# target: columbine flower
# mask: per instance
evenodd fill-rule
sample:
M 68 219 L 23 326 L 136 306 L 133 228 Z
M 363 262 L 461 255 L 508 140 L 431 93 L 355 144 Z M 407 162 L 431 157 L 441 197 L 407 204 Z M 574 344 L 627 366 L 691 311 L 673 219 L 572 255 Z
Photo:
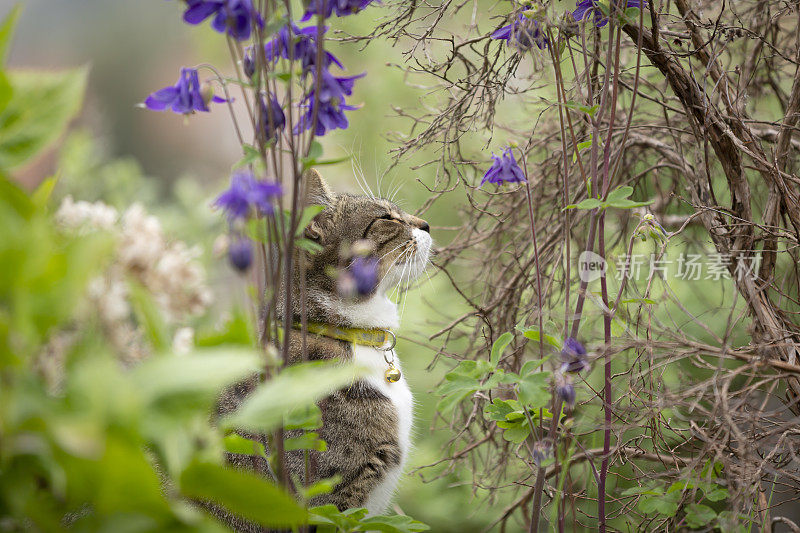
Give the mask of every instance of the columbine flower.
M 358 293 L 363 296 L 369 294 L 374 291 L 378 283 L 378 260 L 374 257 L 359 257 L 354 259 L 349 269 L 356 283 L 356 288 Z
M 359 12 L 372 3 L 373 0 L 311 0 L 301 21 L 306 21 L 310 19 L 312 15 L 321 13 L 324 18 L 328 18 L 335 12 L 338 17 L 345 16 Z
M 576 392 L 569 375 L 558 372 L 554 376 L 554 382 L 556 395 L 566 404 L 569 409 L 573 408 L 576 398 Z
M 266 99 L 262 98 L 259 103 L 258 131 L 264 134 L 264 140 L 277 140 L 280 131 L 284 129 L 285 125 L 285 115 L 279 103 L 273 94 Z
M 524 13 L 520 13 L 513 22 L 493 32 L 491 36 L 492 39 L 505 40 L 509 46 L 514 45 L 522 51 L 528 51 L 534 44 L 541 50 L 545 49 L 548 45 L 548 39 L 541 30 L 538 20 L 527 17 Z
M 597 0 L 580 0 L 577 4 L 577 8 L 572 13 L 573 18 L 577 21 L 581 21 L 589 15 L 587 14 L 594 13 L 594 25 L 599 28 L 603 27 L 608 23 L 608 19 L 597 5 Z M 643 3 L 642 0 L 628 0 L 625 8 L 641 8 Z
M 213 95 L 213 91 L 208 92 L 201 89 L 197 70 L 192 68 L 182 68 L 180 78 L 174 86 L 163 88 L 151 94 L 145 101 L 144 105 L 149 109 L 156 111 L 163 111 L 170 107 L 173 112 L 180 114 L 189 114 L 196 111 L 209 112 L 208 101 L 219 102 L 226 102 L 221 98 Z
M 256 24 L 259 28 L 264 28 L 264 20 L 254 7 L 251 0 L 187 0 L 187 9 L 183 16 L 184 21 L 190 24 L 197 25 L 213 15 L 212 28 L 221 33 L 227 32 L 230 36 L 238 40 L 246 40 L 250 38 L 252 25 Z
M 577 373 L 589 369 L 589 364 L 586 351 L 582 344 L 575 339 L 570 337 L 565 340 L 561 353 L 562 363 L 561 372 L 568 372 Z
M 487 182 L 496 184 L 509 183 L 525 182 L 524 172 L 517 163 L 510 147 L 506 149 L 501 157 L 492 154 L 493 164 L 485 174 L 481 182 L 481 186 Z
M 372 293 L 378 285 L 378 259 L 372 256 L 356 256 L 348 267 L 340 272 L 337 281 L 337 289 L 339 294 L 346 298 L 352 298 L 360 296 L 366 296 Z
M 336 129 L 347 129 L 349 123 L 344 113 L 345 110 L 355 110 L 359 107 L 346 104 L 345 97 L 352 94 L 355 79 L 364 77 L 364 73 L 356 76 L 339 78 L 335 77 L 328 70 L 323 70 L 321 74 L 319 92 L 319 98 L 315 98 L 316 89 L 312 89 L 305 99 L 303 105 L 307 108 L 307 112 L 301 117 L 295 129 L 296 134 L 311 128 L 313 124 L 315 107 L 317 110 L 315 135 L 322 136 L 329 130 Z M 316 87 L 316 82 L 312 80 L 312 87 Z
M 253 248 L 251 243 L 247 238 L 239 237 L 230 244 L 228 252 L 228 257 L 231 264 L 235 269 L 241 272 L 246 272 L 251 266 L 253 258 Z
M 230 187 L 215 200 L 214 205 L 224 210 L 227 214 L 230 222 L 246 219 L 254 213 L 262 215 L 271 215 L 274 209 L 271 201 L 283 193 L 279 184 L 259 181 L 251 173 L 238 173 L 232 176 Z
M 316 65 L 317 55 L 317 26 L 311 26 L 301 28 L 293 23 L 282 27 L 273 39 L 264 45 L 265 57 L 267 61 L 276 61 L 280 58 L 293 59 L 300 62 L 305 73 L 309 72 Z M 322 68 L 327 69 L 332 63 L 343 69 L 343 66 L 339 60 L 330 52 L 324 51 Z M 323 34 L 328 30 L 327 26 L 322 29 Z

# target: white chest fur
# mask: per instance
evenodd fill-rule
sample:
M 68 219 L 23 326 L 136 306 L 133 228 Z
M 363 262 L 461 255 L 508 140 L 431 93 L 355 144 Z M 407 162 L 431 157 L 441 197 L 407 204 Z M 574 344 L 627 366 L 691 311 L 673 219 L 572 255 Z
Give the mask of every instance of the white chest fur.
M 380 514 L 386 511 L 402 473 L 409 452 L 413 417 L 413 397 L 404 376 L 396 383 L 387 382 L 384 375 L 387 368 L 383 351 L 368 346 L 354 345 L 354 364 L 369 369 L 367 376 L 362 378 L 389 399 L 392 403 L 396 412 L 398 421 L 398 440 L 401 453 L 401 461 L 399 466 L 389 471 L 383 481 L 372 491 L 365 505 L 368 509 L 371 515 Z M 395 367 L 402 371 L 399 360 L 394 353 L 395 358 L 394 363 Z

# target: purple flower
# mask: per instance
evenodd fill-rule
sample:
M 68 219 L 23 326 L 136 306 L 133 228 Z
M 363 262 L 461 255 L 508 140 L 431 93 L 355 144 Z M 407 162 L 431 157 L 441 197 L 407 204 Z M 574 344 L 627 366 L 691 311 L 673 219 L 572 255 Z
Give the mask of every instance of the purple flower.
M 355 110 L 359 107 L 348 105 L 345 101 L 345 96 L 351 96 L 355 80 L 365 76 L 365 72 L 357 76 L 337 78 L 326 70 L 322 70 L 319 89 L 319 98 L 315 98 L 316 88 L 312 89 L 305 99 L 303 105 L 307 108 L 307 112 L 301 116 L 295 130 L 295 134 L 308 130 L 312 127 L 314 118 L 314 110 L 317 109 L 315 135 L 320 136 L 325 135 L 327 131 L 335 129 L 345 129 L 350 125 L 344 113 L 345 110 Z M 316 83 L 312 81 L 312 87 L 316 87 Z
M 359 256 L 354 259 L 349 268 L 351 274 L 356 284 L 356 289 L 359 295 L 364 296 L 373 292 L 378 284 L 378 259 L 374 257 L 365 257 Z
M 573 18 L 577 21 L 584 20 L 588 14 L 593 13 L 594 15 L 594 23 L 596 27 L 600 28 L 604 26 L 608 23 L 608 18 L 604 15 L 602 11 L 598 6 L 596 0 L 581 0 L 577 3 L 577 7 L 572 13 Z M 641 8 L 643 3 L 642 0 L 627 0 L 626 8 Z
M 520 13 L 513 22 L 497 30 L 491 34 L 491 39 L 505 40 L 509 46 L 514 45 L 522 51 L 528 51 L 534 44 L 541 50 L 545 49 L 548 45 L 548 39 L 542 31 L 537 20 L 526 17 L 524 13 Z
M 340 295 L 346 298 L 355 298 L 361 296 L 366 296 L 374 292 L 378 284 L 378 259 L 370 256 L 358 256 L 350 263 L 349 267 L 340 271 L 337 281 L 337 290 Z
M 232 175 L 230 187 L 215 199 L 214 205 L 224 210 L 230 222 L 246 219 L 254 212 L 261 215 L 271 215 L 274 211 L 272 200 L 282 194 L 282 190 L 279 184 L 259 181 L 250 173 L 242 172 Z
M 558 372 L 554 377 L 554 382 L 556 395 L 571 409 L 574 406 L 576 398 L 576 392 L 569 375 Z
M 371 4 L 373 0 L 311 0 L 301 21 L 306 21 L 316 14 L 322 14 L 324 18 L 329 18 L 335 12 L 338 17 L 345 16 L 359 12 Z
M 187 8 L 183 16 L 184 21 L 190 24 L 197 25 L 213 15 L 212 28 L 221 33 L 227 32 L 230 36 L 238 40 L 248 40 L 251 34 L 252 25 L 256 24 L 260 29 L 264 27 L 263 18 L 253 6 L 252 0 L 186 0 Z
M 196 111 L 209 112 L 207 104 L 209 100 L 216 102 L 224 102 L 225 100 L 215 96 L 211 93 L 204 95 L 200 84 L 197 70 L 192 68 L 182 68 L 180 78 L 174 86 L 162 88 L 148 96 L 144 103 L 147 108 L 156 111 L 163 111 L 170 107 L 173 112 L 180 114 L 189 114 Z
M 253 258 L 253 248 L 251 243 L 247 238 L 239 237 L 229 245 L 228 256 L 231 265 L 240 272 L 246 272 L 251 266 Z
M 481 186 L 487 182 L 496 184 L 525 182 L 524 172 L 517 163 L 510 147 L 503 152 L 502 158 L 492 154 L 493 164 L 485 174 L 481 182 Z
M 280 131 L 284 129 L 286 120 L 283 110 L 274 95 L 270 95 L 267 99 L 261 98 L 259 104 L 258 131 L 264 135 L 264 141 L 273 140 L 277 140 Z
M 255 60 L 252 46 L 248 46 L 245 50 L 244 55 L 242 61 L 243 70 L 245 74 L 248 78 L 252 78 L 255 73 L 256 68 L 256 64 Z
M 580 342 L 575 339 L 570 337 L 565 340 L 561 353 L 562 363 L 561 371 L 564 372 L 578 373 L 589 369 L 589 364 L 586 350 Z
M 264 45 L 265 57 L 267 61 L 276 61 L 280 58 L 293 59 L 300 62 L 305 73 L 309 72 L 316 65 L 317 57 L 317 27 L 312 25 L 303 29 L 292 23 L 290 25 L 284 26 L 278 31 L 275 37 Z M 343 69 L 343 66 L 333 54 L 324 50 L 323 54 L 322 68 L 327 69 L 332 63 Z M 323 35 L 329 28 L 323 27 Z

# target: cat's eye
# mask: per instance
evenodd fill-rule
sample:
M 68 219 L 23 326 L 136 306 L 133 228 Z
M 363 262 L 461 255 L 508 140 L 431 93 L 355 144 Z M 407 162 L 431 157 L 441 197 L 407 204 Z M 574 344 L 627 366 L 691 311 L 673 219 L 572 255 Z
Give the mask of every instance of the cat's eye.
M 394 217 L 390 214 L 387 213 L 377 218 L 377 219 L 384 220 L 394 220 Z

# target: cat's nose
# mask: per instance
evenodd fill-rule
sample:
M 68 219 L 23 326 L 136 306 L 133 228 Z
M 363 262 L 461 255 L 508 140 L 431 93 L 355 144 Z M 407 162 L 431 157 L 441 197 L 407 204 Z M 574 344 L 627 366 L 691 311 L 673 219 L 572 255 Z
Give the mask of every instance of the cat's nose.
M 418 217 L 412 216 L 410 215 L 407 220 L 413 226 L 426 232 L 430 233 L 430 227 L 428 223 L 424 220 Z

